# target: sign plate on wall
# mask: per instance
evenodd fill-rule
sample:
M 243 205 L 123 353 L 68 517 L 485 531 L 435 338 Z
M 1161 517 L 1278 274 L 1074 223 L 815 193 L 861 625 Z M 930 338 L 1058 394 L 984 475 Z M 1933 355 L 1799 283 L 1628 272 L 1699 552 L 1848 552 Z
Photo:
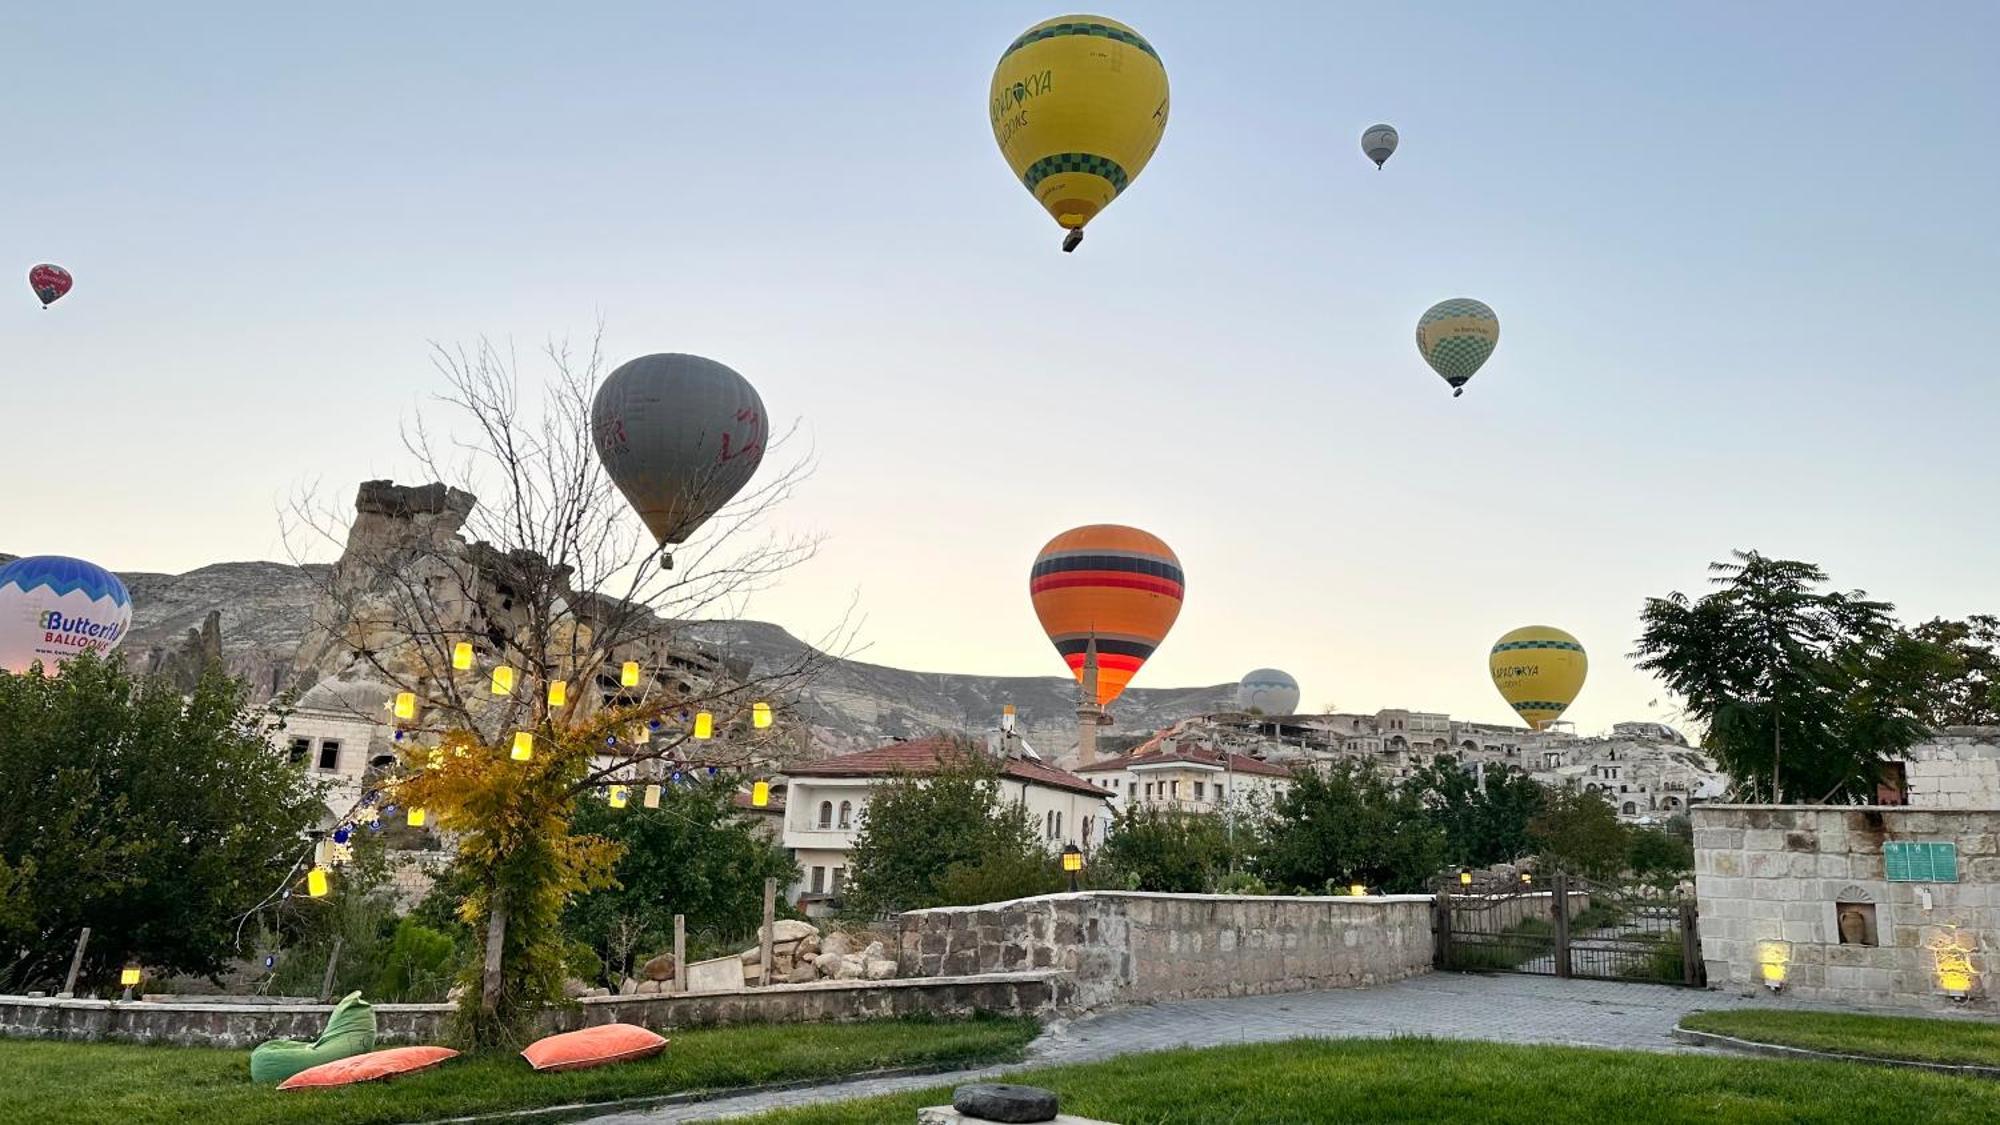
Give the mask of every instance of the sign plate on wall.
M 1956 883 L 1958 879 L 1958 856 L 1955 843 L 1921 842 L 1884 842 L 1883 849 L 1886 877 L 1891 882 L 1917 882 Z

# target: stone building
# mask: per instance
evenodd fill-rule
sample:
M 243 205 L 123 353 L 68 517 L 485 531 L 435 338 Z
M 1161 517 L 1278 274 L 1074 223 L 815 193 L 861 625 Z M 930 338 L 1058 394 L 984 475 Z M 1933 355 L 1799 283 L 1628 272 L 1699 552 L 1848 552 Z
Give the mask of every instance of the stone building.
M 1293 775 L 1292 766 L 1276 764 L 1245 755 L 1172 740 L 1159 736 L 1131 752 L 1076 768 L 1075 772 L 1105 791 L 1113 809 L 1158 808 L 1210 813 L 1264 806 L 1288 789 Z
M 801 868 L 801 884 L 791 889 L 790 898 L 812 909 L 825 909 L 842 895 L 855 838 L 865 818 L 873 789 L 891 779 L 937 772 L 953 754 L 963 752 L 963 744 L 943 737 L 897 743 L 787 768 L 782 840 Z M 1102 839 L 1110 795 L 1077 775 L 1033 759 L 1009 755 L 998 760 L 1001 796 L 1024 807 L 1052 853 L 1072 843 L 1088 849 Z
M 1877 803 L 1933 808 L 2000 808 L 2000 727 L 1948 727 L 1909 749 L 1899 760 L 1891 762 L 1878 789 Z

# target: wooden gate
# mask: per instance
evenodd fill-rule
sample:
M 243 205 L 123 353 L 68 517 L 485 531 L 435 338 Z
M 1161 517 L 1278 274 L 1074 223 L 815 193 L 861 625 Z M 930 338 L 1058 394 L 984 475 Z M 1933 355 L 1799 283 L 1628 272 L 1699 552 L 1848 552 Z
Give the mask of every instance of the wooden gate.
M 1679 886 L 1662 886 L 1634 880 L 1611 882 L 1557 873 L 1533 882 L 1489 876 L 1449 876 L 1438 881 L 1434 911 L 1435 965 L 1444 970 L 1525 972 L 1564 977 L 1668 983 L 1699 987 L 1706 982 L 1699 951 L 1698 921 L 1692 894 Z

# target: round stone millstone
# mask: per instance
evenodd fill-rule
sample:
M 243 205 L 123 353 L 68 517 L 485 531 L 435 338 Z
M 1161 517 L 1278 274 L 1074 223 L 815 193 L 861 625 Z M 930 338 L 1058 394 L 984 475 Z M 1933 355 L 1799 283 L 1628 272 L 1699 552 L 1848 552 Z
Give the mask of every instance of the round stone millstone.
M 1010 1084 L 971 1084 L 956 1088 L 953 1097 L 953 1108 L 966 1116 L 986 1121 L 1008 1123 L 1032 1123 L 1053 1121 L 1059 1114 L 1059 1103 L 1056 1093 L 1039 1088 Z

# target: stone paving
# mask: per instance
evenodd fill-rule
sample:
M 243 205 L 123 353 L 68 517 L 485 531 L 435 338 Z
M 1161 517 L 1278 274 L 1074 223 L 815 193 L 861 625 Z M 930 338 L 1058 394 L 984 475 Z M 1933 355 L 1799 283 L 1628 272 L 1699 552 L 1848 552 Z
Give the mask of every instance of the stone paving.
M 1669 1035 L 1681 1015 L 1696 1009 L 1740 1006 L 1747 1001 L 1731 994 L 1658 985 L 1557 979 L 1538 976 L 1434 973 L 1375 988 L 1175 1002 L 1109 1011 L 1072 1022 L 1052 1024 L 1031 1046 L 1025 1063 L 923 1076 L 866 1080 L 794 1090 L 720 1098 L 712 1101 L 593 1118 L 594 1125 L 647 1125 L 718 1120 L 781 1108 L 880 1095 L 986 1079 L 1026 1066 L 1097 1061 L 1128 1053 L 1301 1038 L 1425 1036 L 1666 1051 L 1683 1050 Z M 1760 997 L 1757 1002 L 1768 1007 L 1780 998 Z

